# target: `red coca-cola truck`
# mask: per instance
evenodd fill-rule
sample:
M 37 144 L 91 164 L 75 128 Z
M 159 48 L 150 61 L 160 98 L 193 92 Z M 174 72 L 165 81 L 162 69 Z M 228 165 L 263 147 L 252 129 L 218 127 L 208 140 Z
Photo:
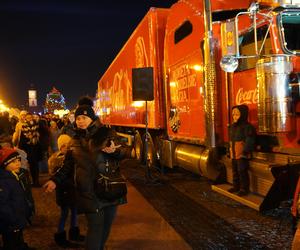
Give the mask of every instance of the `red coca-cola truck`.
M 180 0 L 168 9 L 151 8 L 137 27 L 114 60 L 99 81 L 96 102 L 96 109 L 103 123 L 115 127 L 118 132 L 134 144 L 136 157 L 140 160 L 148 159 L 149 165 L 159 163 L 166 167 L 178 166 L 221 183 L 211 186 L 214 190 L 256 209 L 261 210 L 278 206 L 282 200 L 291 199 L 298 175 L 300 159 L 300 96 L 299 81 L 300 63 L 299 59 L 300 49 L 300 1 L 286 0 L 262 0 L 258 1 L 244 0 L 227 1 L 219 0 Z M 256 150 L 250 163 L 250 194 L 241 198 L 228 192 L 232 182 L 231 162 L 228 156 L 228 125 L 232 122 L 231 107 L 245 103 L 249 108 L 249 120 L 257 129 Z M 144 140 L 147 126 L 148 140 Z M 145 143 L 147 143 L 147 156 L 145 156 Z

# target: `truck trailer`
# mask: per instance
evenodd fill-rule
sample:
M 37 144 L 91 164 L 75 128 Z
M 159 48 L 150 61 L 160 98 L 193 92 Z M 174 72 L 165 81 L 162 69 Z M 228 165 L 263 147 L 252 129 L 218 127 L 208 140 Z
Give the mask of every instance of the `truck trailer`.
M 212 189 L 259 211 L 276 207 L 283 201 L 291 199 L 299 175 L 300 159 L 300 90 L 299 86 L 300 68 L 300 1 L 288 0 L 237 0 L 233 1 L 213 0 L 179 0 L 168 9 L 151 8 L 134 31 L 99 81 L 96 102 L 96 109 L 103 123 L 113 127 L 134 145 L 136 158 L 141 161 L 146 160 L 149 166 L 159 164 L 171 168 L 178 166 L 205 177 L 213 181 Z M 229 143 L 228 126 L 232 122 L 231 113 L 232 106 L 243 104 L 249 107 L 249 122 L 255 126 L 257 131 L 256 148 L 249 169 L 251 194 L 241 197 L 227 191 L 232 185 L 231 161 L 228 156 L 228 147 Z

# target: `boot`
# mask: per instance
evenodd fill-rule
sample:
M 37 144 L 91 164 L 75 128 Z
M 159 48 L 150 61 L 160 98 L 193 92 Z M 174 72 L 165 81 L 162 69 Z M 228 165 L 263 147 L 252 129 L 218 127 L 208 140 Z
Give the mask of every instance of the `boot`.
M 249 194 L 249 191 L 244 189 L 242 189 L 236 194 L 239 196 L 245 196 Z
M 233 193 L 239 192 L 240 189 L 236 187 L 231 187 L 233 188 L 228 189 L 228 192 Z
M 85 240 L 85 236 L 81 235 L 80 236 L 80 231 L 78 227 L 71 227 L 69 231 L 69 240 L 76 241 L 83 241 Z
M 36 250 L 36 248 L 32 247 L 31 247 L 26 243 L 25 242 L 22 248 L 22 250 Z
M 60 233 L 55 233 L 54 238 L 57 245 L 63 248 L 77 248 L 80 246 L 76 244 L 71 242 L 66 239 L 66 232 L 64 231 Z
M 3 244 L 3 249 L 8 250 L 22 249 L 22 247 L 24 244 L 22 233 L 22 230 L 17 230 L 19 231 L 10 232 L 6 232 L 2 234 Z

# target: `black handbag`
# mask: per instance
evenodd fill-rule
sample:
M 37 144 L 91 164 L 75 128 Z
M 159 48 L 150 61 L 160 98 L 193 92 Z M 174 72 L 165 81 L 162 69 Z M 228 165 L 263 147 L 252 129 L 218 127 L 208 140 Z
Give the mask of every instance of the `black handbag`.
M 127 187 L 125 178 L 121 175 L 119 165 L 116 161 L 114 164 L 110 164 L 106 160 L 105 165 L 104 172 L 98 172 L 96 177 L 94 190 L 98 198 L 102 200 L 114 201 L 119 199 L 123 197 L 127 194 Z

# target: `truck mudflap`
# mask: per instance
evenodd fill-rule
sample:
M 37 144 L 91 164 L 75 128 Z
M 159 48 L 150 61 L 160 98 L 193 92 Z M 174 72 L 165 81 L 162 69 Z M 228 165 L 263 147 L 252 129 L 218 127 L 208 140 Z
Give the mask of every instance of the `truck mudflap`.
M 228 157 L 224 157 L 222 161 L 226 167 L 227 179 L 227 183 L 216 185 L 212 185 L 212 190 L 217 192 L 241 203 L 258 211 L 263 211 L 278 207 L 279 207 L 282 201 L 292 199 L 299 174 L 300 164 L 290 164 L 280 165 L 265 161 L 264 160 L 254 159 L 250 161 L 249 173 L 250 181 L 250 193 L 245 196 L 239 196 L 228 191 L 232 186 L 232 180 L 231 161 Z

